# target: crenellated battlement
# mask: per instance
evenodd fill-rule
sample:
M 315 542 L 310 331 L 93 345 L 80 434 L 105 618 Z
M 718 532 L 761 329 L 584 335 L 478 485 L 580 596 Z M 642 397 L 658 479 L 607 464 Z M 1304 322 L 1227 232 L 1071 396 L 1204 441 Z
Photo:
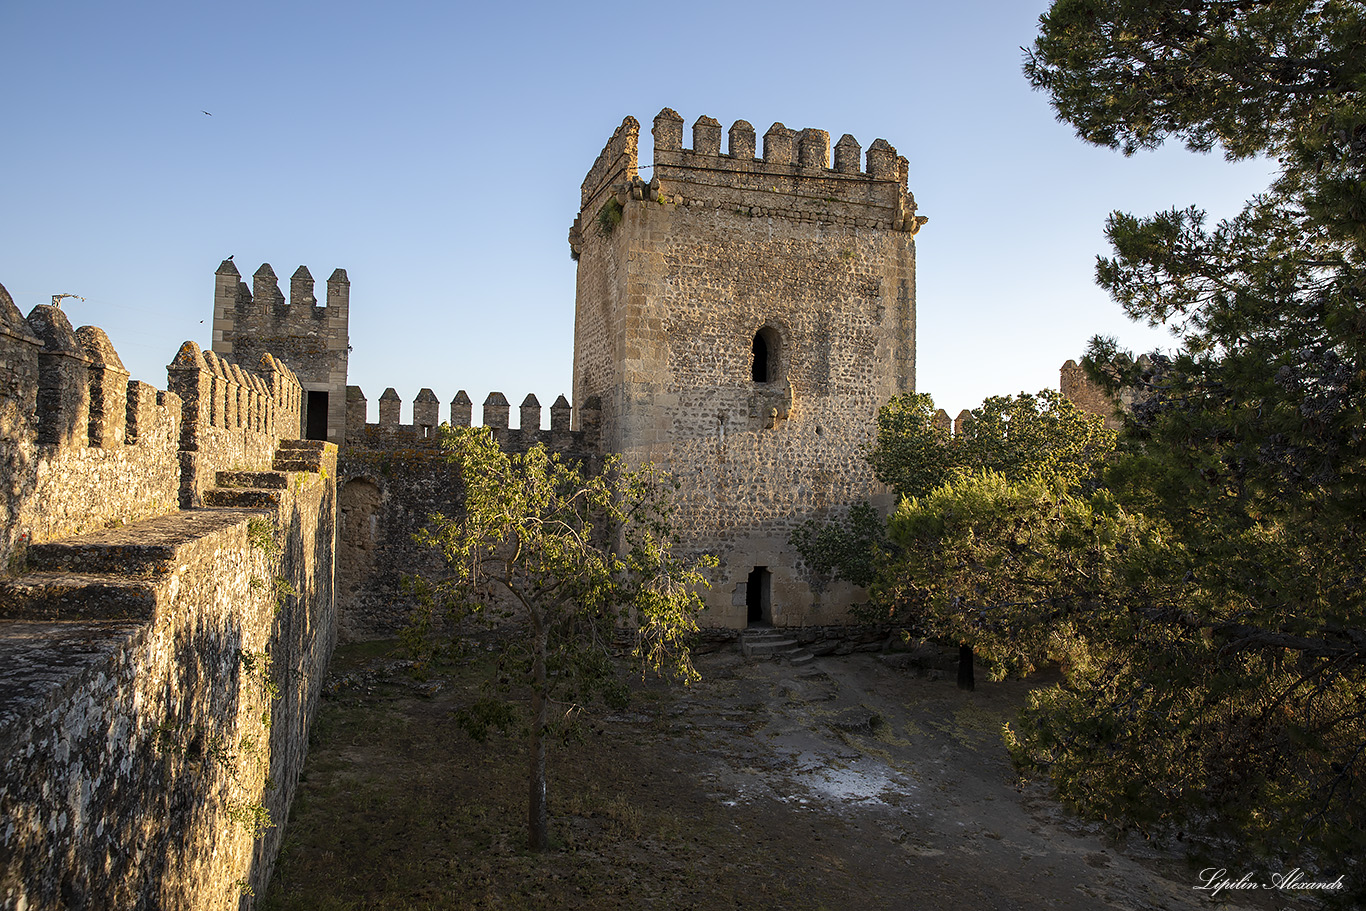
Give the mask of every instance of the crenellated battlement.
M 247 431 L 280 439 L 298 439 L 299 414 L 302 390 L 299 380 L 291 370 L 268 353 L 262 356 L 252 370 L 245 370 L 238 364 L 212 351 L 202 351 L 194 341 L 186 341 L 168 369 L 172 387 L 185 403 L 182 449 L 197 450 L 199 437 L 214 428 L 230 431 Z
M 240 330 L 247 324 L 257 328 L 272 326 L 303 324 L 307 321 L 323 322 L 331 318 L 345 317 L 349 310 L 349 280 L 344 269 L 337 268 L 328 279 L 325 304 L 320 304 L 315 292 L 315 281 L 307 267 L 300 265 L 290 279 L 288 300 L 281 291 L 278 279 L 270 263 L 263 263 L 253 275 L 251 288 L 243 280 L 233 260 L 222 261 L 215 273 L 215 341 L 220 340 L 222 331 Z
M 624 182 L 629 184 L 637 179 L 639 121 L 628 115 L 614 132 L 590 169 L 581 186 L 581 209 L 586 210 L 603 192 Z
M 648 183 L 637 176 L 638 122 L 632 117 L 625 118 L 599 156 L 582 185 L 580 214 L 571 232 L 571 248 L 577 256 L 584 228 L 613 197 L 621 207 L 631 199 L 675 206 L 723 209 L 747 216 L 784 217 L 915 233 L 928 219 L 917 215 L 914 199 L 908 188 L 908 163 L 886 139 L 875 139 L 865 154 L 856 138 L 846 133 L 831 147 L 830 132 L 810 127 L 795 132 L 777 121 L 764 133 L 761 152 L 753 125 L 738 119 L 727 131 L 727 149 L 722 151 L 722 125 L 705 114 L 692 124 L 692 148 L 684 147 L 684 120 L 677 112 L 665 107 L 653 121 L 653 174 Z
M 579 430 L 573 430 L 574 410 L 565 395 L 560 395 L 550 407 L 549 429 L 543 429 L 543 407 L 535 394 L 528 394 L 519 405 L 519 429 L 510 428 L 511 405 L 503 392 L 489 392 L 482 405 L 481 426 L 490 428 L 504 448 L 515 450 L 526 449 L 539 441 L 555 452 L 590 453 L 596 445 L 599 422 L 599 410 L 595 400 L 579 410 Z M 399 439 L 411 441 L 435 440 L 440 418 L 440 400 L 430 388 L 422 388 L 413 401 L 413 423 L 401 424 L 402 399 L 392 386 L 380 395 L 378 423 L 366 422 L 368 402 L 360 386 L 347 386 L 347 441 L 361 446 L 383 439 Z M 453 427 L 472 427 L 473 402 L 464 389 L 458 391 L 449 404 L 448 423 Z
M 264 262 L 253 275 L 250 289 L 231 259 L 224 260 L 215 272 L 213 352 L 247 365 L 255 365 L 268 351 L 274 358 L 290 365 L 305 393 L 299 409 L 300 425 L 295 435 L 315 433 L 340 444 L 345 421 L 344 394 L 349 355 L 349 279 L 345 270 L 337 267 L 326 282 L 326 304 L 319 303 L 314 278 L 307 267 L 300 265 L 290 277 L 287 300 L 272 265 Z M 309 401 L 319 410 L 309 417 Z
M 172 394 L 158 391 L 144 383 L 129 381 L 129 374 L 105 332 L 94 325 L 73 329 L 64 313 L 52 305 L 36 305 L 22 324 L 28 331 L 28 340 L 18 333 L 6 333 L 6 342 L 21 342 L 10 346 L 4 357 L 6 371 L 17 378 L 1 394 L 12 422 L 7 423 L 5 435 L 14 441 L 30 435 L 36 444 L 61 450 L 106 449 L 166 442 L 150 430 L 156 425 L 179 424 L 179 400 Z M 18 310 L 0 286 L 0 310 L 7 311 L 5 322 L 13 329 Z
M 6 291 L 0 288 L 0 432 L 0 462 L 9 477 L 0 524 L 0 557 L 6 558 L 25 542 L 34 544 L 108 525 L 164 514 L 199 502 L 202 491 L 213 484 L 214 472 L 234 466 L 269 466 L 277 441 L 299 436 L 302 388 L 296 375 L 268 353 L 247 367 L 186 341 L 168 368 L 166 390 L 133 379 L 106 333 L 96 325 L 74 328 L 59 307 L 40 303 L 24 318 Z

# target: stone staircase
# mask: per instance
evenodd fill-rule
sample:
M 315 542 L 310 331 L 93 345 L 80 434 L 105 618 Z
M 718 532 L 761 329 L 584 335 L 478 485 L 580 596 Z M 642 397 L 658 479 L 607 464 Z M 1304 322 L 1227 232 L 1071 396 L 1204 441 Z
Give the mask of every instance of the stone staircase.
M 793 665 L 800 665 L 808 663 L 815 657 L 810 651 L 800 646 L 795 636 L 785 630 L 764 626 L 751 626 L 741 631 L 740 642 L 741 653 L 747 658 L 754 659 L 782 660 Z
M 220 510 L 275 510 L 280 506 L 282 495 L 289 485 L 288 472 L 321 472 L 325 442 L 310 440 L 281 440 L 270 471 L 219 471 L 216 477 L 217 487 L 205 491 L 203 505 L 211 509 L 182 511 L 28 547 L 25 573 L 13 579 L 0 580 L 0 620 L 81 620 L 94 623 L 147 620 L 155 610 L 157 585 L 175 571 L 185 545 L 241 522 L 240 514 Z
M 280 505 L 282 494 L 289 482 L 287 472 L 301 472 L 318 473 L 322 471 L 322 457 L 326 444 L 323 440 L 280 440 L 270 471 L 218 471 L 216 477 L 216 487 L 206 490 L 202 498 L 205 507 L 262 510 L 272 510 Z

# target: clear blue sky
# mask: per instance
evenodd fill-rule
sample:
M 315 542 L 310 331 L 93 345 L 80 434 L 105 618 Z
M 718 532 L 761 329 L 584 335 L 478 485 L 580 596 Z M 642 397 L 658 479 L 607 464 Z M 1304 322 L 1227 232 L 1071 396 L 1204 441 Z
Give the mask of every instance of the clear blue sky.
M 1081 144 L 1021 77 L 1021 46 L 1031 43 L 1044 0 L 965 0 L 961 2 L 605 3 L 103 3 L 9 0 L 0 6 L 4 53 L 0 92 L 0 279 L 24 312 L 63 291 L 87 298 L 62 305 L 74 323 L 103 326 L 134 376 L 164 388 L 166 367 L 182 341 L 211 342 L 213 270 L 230 253 L 246 277 L 269 261 L 283 282 L 303 263 L 320 283 L 342 266 L 352 281 L 350 382 L 364 388 L 373 416 L 382 389 L 395 386 L 408 409 L 419 388 L 431 386 L 445 404 L 463 387 L 477 404 L 493 389 L 517 403 L 531 391 L 546 405 L 570 389 L 574 278 L 566 237 L 584 175 L 613 129 L 630 113 L 647 126 L 664 105 L 676 109 L 689 125 L 700 115 L 751 121 L 761 135 L 773 121 L 854 135 L 864 147 L 883 136 L 910 160 L 910 188 L 929 222 L 918 237 L 919 388 L 953 413 L 991 395 L 1056 386 L 1058 367 L 1096 333 L 1113 334 L 1135 349 L 1169 345 L 1165 334 L 1131 325 L 1091 280 L 1108 211 L 1145 213 L 1194 203 L 1225 217 L 1268 181 L 1269 167 L 1170 150 L 1129 158 Z

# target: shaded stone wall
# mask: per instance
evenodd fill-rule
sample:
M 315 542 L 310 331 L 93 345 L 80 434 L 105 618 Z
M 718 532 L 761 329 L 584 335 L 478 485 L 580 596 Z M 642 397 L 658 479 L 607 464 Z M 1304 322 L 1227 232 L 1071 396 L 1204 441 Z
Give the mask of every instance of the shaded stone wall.
M 1084 368 L 1071 358 L 1060 368 L 1060 392 L 1081 410 L 1101 416 L 1107 427 L 1113 430 L 1123 429 L 1124 415 L 1132 413 L 1135 406 L 1143 403 L 1153 394 L 1155 365 L 1147 354 L 1142 354 L 1134 362 L 1138 368 L 1138 386 L 1121 386 L 1113 398 L 1088 377 Z
M 400 424 L 401 399 L 391 387 L 381 396 L 380 422 L 365 423 L 366 399 L 360 387 L 348 387 L 349 418 L 345 444 L 341 449 L 338 472 L 339 521 L 338 528 L 337 583 L 341 635 L 355 639 L 394 634 L 407 624 L 413 605 L 403 580 L 416 574 L 439 579 L 446 570 L 437 552 L 413 541 L 434 513 L 455 515 L 461 507 L 459 474 L 446 463 L 438 440 L 439 398 L 429 389 L 421 390 L 413 403 L 414 423 Z M 503 450 L 520 453 L 539 443 L 568 458 L 596 464 L 596 413 L 589 409 L 580 422 L 586 429 L 569 430 L 574 415 L 563 395 L 551 406 L 550 427 L 544 430 L 540 403 L 530 394 L 520 405 L 520 428 L 508 428 L 510 407 L 503 393 L 490 393 L 483 404 L 482 425 L 490 427 Z M 463 389 L 450 402 L 450 424 L 470 427 L 473 405 Z
M 1118 430 L 1122 425 L 1118 403 L 1087 377 L 1084 369 L 1074 360 L 1069 359 L 1060 369 L 1060 392 L 1079 409 L 1103 417 L 1108 428 Z
M 249 906 L 247 888 L 263 895 L 307 746 L 307 733 L 334 641 L 332 538 L 335 504 L 333 484 L 320 472 L 291 476 L 272 511 L 192 510 L 31 548 L 33 572 L 0 586 L 0 811 L 8 824 L 0 841 L 0 893 L 5 907 L 35 909 L 121 908 L 200 909 Z M 323 461 L 335 469 L 335 449 Z M 275 825 L 258 832 L 258 819 Z
M 703 622 L 733 628 L 748 623 L 749 574 L 761 566 L 770 573 L 763 619 L 780 626 L 839 622 L 859 593 L 847 585 L 816 586 L 787 540 L 792 529 L 808 518 L 835 516 L 859 500 L 884 496 L 863 458 L 878 408 L 894 395 L 915 389 L 915 232 L 923 222 L 906 187 L 906 163 L 884 139 L 869 146 L 866 171 L 860 169 L 861 147 L 847 135 L 836 144 L 832 168 L 828 133 L 772 125 L 757 159 L 754 129 L 741 120 L 730 129 L 729 153 L 720 153 L 721 125 L 704 116 L 693 126 L 693 149 L 682 148 L 683 120 L 667 108 L 654 120 L 654 178 L 647 184 L 634 173 L 637 122 L 627 117 L 582 185 L 582 209 L 570 233 L 571 250 L 578 260 L 574 400 L 600 399 L 602 449 L 662 465 L 682 481 L 680 529 L 688 550 L 720 557 Z M 768 368 L 755 377 L 756 337 L 761 338 Z
M 5 493 L 0 520 L 7 578 L 0 579 L 0 815 L 0 907 L 33 909 L 252 907 L 249 891 L 265 887 L 307 745 L 307 731 L 336 634 L 334 583 L 336 447 L 297 440 L 302 389 L 294 375 L 267 354 L 250 370 L 186 343 L 169 369 L 170 391 L 131 380 L 105 334 L 93 326 L 73 330 L 59 308 L 39 305 L 24 319 L 0 286 L 0 461 Z M 278 826 L 257 831 L 255 821 L 268 818 Z

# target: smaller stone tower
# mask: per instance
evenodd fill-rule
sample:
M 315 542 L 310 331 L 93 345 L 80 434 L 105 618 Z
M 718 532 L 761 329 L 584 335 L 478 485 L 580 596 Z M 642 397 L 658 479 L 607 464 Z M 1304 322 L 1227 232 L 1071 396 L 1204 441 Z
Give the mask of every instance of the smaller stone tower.
M 267 350 L 286 364 L 298 377 L 305 391 L 299 435 L 303 438 L 343 442 L 346 425 L 346 385 L 349 349 L 349 281 L 345 270 L 337 268 L 327 281 L 326 306 L 319 304 L 314 292 L 315 281 L 307 268 L 301 265 L 291 277 L 289 298 L 286 303 L 271 264 L 262 264 L 253 277 L 253 288 L 249 289 L 231 259 L 223 261 L 216 272 L 212 351 L 243 364 L 254 364 Z

